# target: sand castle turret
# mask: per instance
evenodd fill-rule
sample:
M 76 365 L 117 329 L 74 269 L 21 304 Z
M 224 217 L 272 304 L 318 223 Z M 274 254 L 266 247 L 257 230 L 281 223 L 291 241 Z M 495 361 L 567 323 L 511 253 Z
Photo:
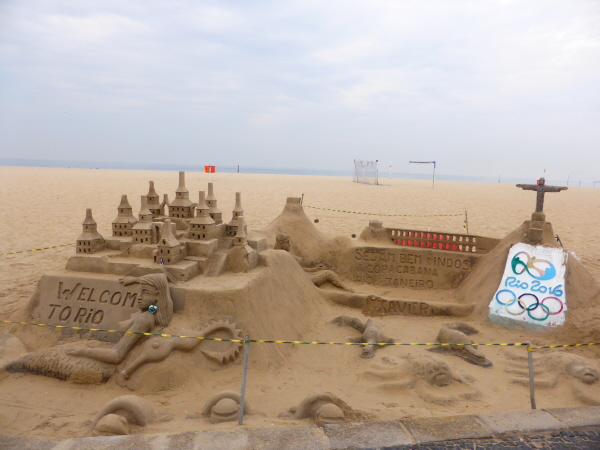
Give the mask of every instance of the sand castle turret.
M 169 216 L 171 217 L 184 219 L 193 217 L 193 205 L 189 198 L 189 192 L 185 185 L 185 172 L 181 171 L 179 173 L 179 185 L 176 191 L 176 198 L 169 206 Z
M 97 228 L 97 224 L 92 216 L 92 209 L 88 208 L 86 211 L 86 216 L 82 224 L 83 228 L 82 234 L 77 238 L 76 247 L 76 253 L 93 253 L 105 249 L 105 241 L 101 234 L 98 233 Z
M 112 226 L 113 236 L 132 236 L 132 228 L 138 221 L 135 217 L 132 212 L 132 208 L 128 201 L 127 195 L 122 195 L 120 204 L 118 207 L 118 214 L 114 221 L 113 219 Z
M 212 217 L 216 224 L 222 224 L 222 212 L 218 209 L 217 204 L 217 200 L 214 195 L 213 188 L 213 183 L 208 183 L 208 193 L 206 197 L 206 201 L 208 205 L 209 209 L 209 215 Z
M 149 191 L 147 195 L 146 194 L 147 200 L 147 204 L 149 209 L 154 217 L 161 215 L 160 211 L 161 207 L 159 200 L 159 196 L 155 190 L 154 183 L 153 181 L 149 181 Z
M 161 236 L 158 242 L 157 250 L 154 251 L 154 260 L 155 262 L 167 265 L 175 264 L 183 260 L 185 254 L 180 243 L 173 233 L 173 227 L 170 219 L 166 219 L 162 225 Z
M 246 225 L 243 216 L 243 210 L 242 214 L 237 217 L 237 223 L 238 225 L 236 234 L 234 240 L 234 246 L 245 246 L 247 243 L 247 238 Z
M 196 217 L 190 221 L 190 239 L 210 239 L 213 235 L 216 228 L 215 222 L 209 214 L 209 208 L 205 200 L 205 191 L 199 191 L 199 202 L 196 207 Z
M 144 195 L 141 196 L 141 208 L 138 215 L 139 219 L 132 229 L 132 243 L 155 243 L 156 241 L 155 232 L 153 228 L 154 226 L 152 220 L 152 214 L 149 209 L 147 203 L 147 197 Z
M 236 203 L 234 208 L 232 212 L 232 220 L 227 224 L 226 231 L 226 235 L 230 237 L 234 237 L 237 235 L 238 229 L 240 225 L 240 217 L 244 218 L 243 217 L 243 209 L 241 203 L 241 193 L 236 191 Z M 245 223 L 241 224 L 245 227 Z M 242 222 L 244 222 L 242 218 Z
M 168 198 L 168 194 L 165 193 L 163 196 L 163 200 L 161 204 L 160 205 L 160 215 L 163 216 L 168 215 L 168 213 L 166 209 L 170 207 L 170 203 Z

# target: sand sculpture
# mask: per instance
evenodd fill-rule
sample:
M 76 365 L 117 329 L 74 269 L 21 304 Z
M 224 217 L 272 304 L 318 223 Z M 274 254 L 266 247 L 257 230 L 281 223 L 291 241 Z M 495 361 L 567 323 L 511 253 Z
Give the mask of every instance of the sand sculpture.
M 205 341 L 198 339 L 194 339 L 194 337 L 205 337 L 217 332 L 224 331 L 229 339 L 238 340 L 242 340 L 241 331 L 237 329 L 235 324 L 228 321 L 213 321 L 199 331 L 182 331 L 181 334 L 189 337 L 185 338 L 173 338 L 168 340 L 158 337 L 151 338 L 145 344 L 140 354 L 120 372 L 127 380 L 140 367 L 145 364 L 151 362 L 156 362 L 164 360 L 175 350 L 189 352 Z M 239 355 L 242 345 L 238 342 L 229 343 L 229 349 L 224 351 L 213 351 L 206 349 L 200 350 L 205 356 L 219 365 L 224 365 L 235 361 Z
M 327 392 L 325 393 L 311 394 L 302 400 L 298 406 L 291 407 L 286 413 L 279 414 L 282 418 L 291 418 L 299 420 L 304 419 L 312 419 L 317 425 L 321 426 L 328 423 L 338 423 L 342 422 L 363 420 L 365 418 L 364 414 L 351 408 L 348 404 L 332 393 Z
M 374 364 L 372 369 L 365 371 L 364 375 L 371 380 L 377 380 L 377 387 L 388 392 L 394 392 L 400 390 L 414 390 L 418 396 L 426 402 L 441 405 L 451 405 L 456 403 L 460 400 L 478 400 L 482 394 L 474 385 L 476 380 L 469 374 L 456 370 L 439 358 L 431 356 L 418 356 L 409 358 L 401 364 Z
M 554 388 L 561 377 L 576 379 L 584 383 L 589 385 L 597 383 L 600 379 L 600 374 L 597 368 L 590 362 L 586 358 L 576 355 L 559 351 L 552 352 L 540 355 L 534 358 L 534 366 L 535 374 L 544 376 L 536 377 L 535 383 L 536 387 L 547 388 Z M 529 384 L 528 377 L 529 377 L 527 357 L 507 353 L 507 357 L 510 366 L 506 371 L 515 375 L 511 380 L 513 383 L 524 384 Z
M 148 402 L 139 396 L 131 395 L 125 395 L 116 398 L 107 403 L 97 414 L 90 428 L 90 431 L 95 431 L 99 434 L 109 434 L 114 435 L 129 434 L 129 429 L 128 425 L 136 425 L 142 427 L 154 421 L 155 415 L 153 408 Z M 107 416 L 109 420 L 106 420 Z
M 136 305 L 139 311 L 132 314 L 131 318 L 119 324 L 120 330 L 126 332 L 115 345 L 109 348 L 105 347 L 75 346 L 69 344 L 65 346 L 57 347 L 26 355 L 6 365 L 9 372 L 26 371 L 79 383 L 97 383 L 106 381 L 116 369 L 116 365 L 121 363 L 137 343 L 144 337 L 142 333 L 148 332 L 157 327 L 165 327 L 170 323 L 173 313 L 173 307 L 168 288 L 168 282 L 165 274 L 151 274 L 139 278 L 127 277 L 120 281 L 125 285 L 139 283 L 140 287 Z
M 120 323 L 120 329 L 126 332 L 113 347 L 91 347 L 89 342 L 84 346 L 75 346 L 70 344 L 27 355 L 8 364 L 6 369 L 11 372 L 26 371 L 79 383 L 98 383 L 106 381 L 116 371 L 116 366 L 122 363 L 131 351 L 144 337 L 143 333 L 155 331 L 156 327 L 164 328 L 169 325 L 173 315 L 173 305 L 169 292 L 167 279 L 164 274 L 151 274 L 137 278 L 128 276 L 120 281 L 125 285 L 139 283 L 140 287 L 136 305 L 139 311 L 133 314 L 129 320 Z M 228 321 L 213 321 L 199 331 L 183 332 L 191 338 L 174 338 L 169 340 L 154 338 L 148 340 L 136 358 L 127 362 L 120 373 L 127 379 L 140 367 L 145 364 L 164 360 L 175 350 L 190 351 L 204 341 L 190 337 L 205 337 L 217 332 L 226 332 L 228 339 L 243 339 L 235 324 Z M 220 365 L 233 362 L 239 355 L 241 343 L 231 343 L 227 350 L 215 351 L 201 349 L 202 353 L 208 358 Z
M 375 351 L 382 347 L 374 344 L 381 343 L 395 343 L 394 339 L 388 338 L 374 322 L 370 319 L 363 323 L 361 320 L 347 316 L 339 316 L 332 321 L 340 326 L 349 326 L 362 333 L 360 337 L 354 337 L 348 338 L 349 342 L 370 344 L 362 347 L 362 351 L 360 355 L 363 358 L 373 358 L 375 355 Z
M 304 267 L 304 271 L 308 273 L 311 280 L 315 286 L 319 287 L 326 283 L 330 283 L 335 286 L 349 292 L 355 292 L 348 285 L 341 280 L 337 273 L 329 268 L 325 262 L 320 261 L 313 267 Z M 291 252 L 291 244 L 289 236 L 282 233 L 278 233 L 275 242 L 274 249 L 288 251 L 302 266 L 303 258 L 295 255 Z
M 444 344 L 463 344 L 459 346 L 454 345 L 446 346 L 435 346 L 427 350 L 438 353 L 443 353 L 457 356 L 472 364 L 479 365 L 485 367 L 492 367 L 492 362 L 487 359 L 468 336 L 474 334 L 479 333 L 477 329 L 463 322 L 455 322 L 457 323 L 448 324 L 442 327 L 439 332 L 437 338 L 437 342 Z
M 236 193 L 236 202 L 230 223 L 223 223 L 222 214 L 218 208 L 212 182 L 208 186 L 208 195 L 200 190 L 198 203 L 193 203 L 185 183 L 185 172 L 179 172 L 179 183 L 174 200 L 169 202 L 166 193 L 162 204 L 151 180 L 148 195 L 141 195 L 141 207 L 136 220 L 126 195 L 122 196 L 117 215 L 112 224 L 112 238 L 104 239 L 97 231 L 97 225 L 92 216 L 92 210 L 88 209 L 83 225 L 83 231 L 77 242 L 77 252 L 88 255 L 87 259 L 70 259 L 69 270 L 124 274 L 132 274 L 132 262 L 118 262 L 112 257 L 108 266 L 105 262 L 111 251 L 121 257 L 150 258 L 149 262 L 137 265 L 133 273 L 157 272 L 157 265 L 164 265 L 178 280 L 185 281 L 200 275 L 217 276 L 228 270 L 235 272 L 244 272 L 252 269 L 259 263 L 256 251 L 267 247 L 263 239 L 248 239 L 241 201 L 241 193 Z M 110 252 L 97 257 L 92 256 L 106 250 Z M 98 259 L 103 262 L 99 268 Z
M 121 363 L 134 346 L 143 338 L 143 334 L 152 330 L 155 326 L 166 327 L 170 323 L 173 313 L 173 307 L 168 288 L 168 282 L 165 276 L 161 274 L 151 274 L 139 278 L 127 277 L 121 281 L 125 285 L 140 283 L 140 289 L 136 305 L 141 311 L 136 313 L 127 321 L 120 323 L 121 329 L 126 332 L 116 345 L 111 348 L 96 348 L 82 347 L 71 350 L 67 353 L 72 356 L 80 356 L 110 364 L 117 364 Z
M 152 181 L 147 195 L 142 195 L 137 219 L 126 196 L 122 196 L 112 228 L 112 236 L 105 239 L 98 233 L 91 209 L 87 210 L 75 255 L 67 262 L 67 270 L 42 277 L 30 309 L 30 320 L 59 325 L 121 330 L 136 333 L 155 332 L 196 337 L 218 337 L 238 340 L 249 332 L 254 338 L 303 340 L 316 330 L 323 316 L 318 307 L 327 301 L 336 312 L 347 306 L 388 325 L 399 316 L 413 316 L 404 320 L 438 316 L 464 316 L 484 324 L 511 245 L 527 242 L 556 248 L 552 227 L 538 213 L 502 240 L 473 235 L 384 227 L 381 221 L 372 220 L 357 239 L 323 236 L 304 212 L 300 198 L 288 198 L 282 214 L 261 231 L 248 230 L 239 192 L 229 223 L 218 208 L 212 183 L 198 194 L 198 203 L 192 203 L 181 172 L 174 202 L 169 202 L 166 193 L 161 204 Z M 148 393 L 181 386 L 179 374 L 202 378 L 201 370 L 226 368 L 239 359 L 240 342 L 217 347 L 210 342 L 189 338 L 145 337 L 139 334 L 125 334 L 115 343 L 82 340 L 30 353 L 6 365 L 8 372 L 25 371 L 80 383 L 103 383 L 115 375 L 118 384 L 134 389 L 145 382 Z M 480 398 L 479 381 L 440 358 L 429 354 L 407 358 L 397 365 L 388 358 L 364 362 L 369 368 L 360 375 L 370 382 L 364 386 L 385 392 L 386 397 L 414 395 L 429 404 L 448 405 Z M 597 404 L 594 393 L 584 389 L 597 387 L 598 371 L 580 356 L 546 356 L 535 360 L 541 387 L 554 388 L 562 378 L 571 380 L 575 397 L 589 404 Z M 294 419 L 312 418 L 316 423 L 367 419 L 331 393 L 310 395 L 287 414 Z M 442 327 L 438 334 L 438 342 L 466 344 L 434 348 L 487 368 L 492 365 L 467 336 L 477 331 L 468 324 L 458 323 Z M 379 343 L 393 343 L 372 319 L 341 316 L 334 320 L 340 325 L 351 326 L 362 334 L 355 341 L 365 343 L 361 357 L 373 357 Z M 115 399 L 96 418 L 95 427 L 114 434 L 127 431 L 136 420 L 118 412 L 128 408 L 135 413 L 135 402 Z M 237 419 L 239 395 L 232 391 L 218 393 L 205 404 L 202 415 L 215 422 Z M 255 345 L 252 351 L 253 363 L 268 366 L 287 363 L 293 351 L 283 346 Z M 574 282 L 565 286 L 566 293 L 585 283 L 597 290 L 575 258 L 566 261 Z M 455 290 L 454 303 L 432 301 L 424 294 Z M 509 362 L 517 383 L 524 382 L 521 359 Z M 385 289 L 405 289 L 406 298 L 387 296 Z M 211 377 L 211 388 L 233 378 Z M 176 380 L 157 389 L 151 380 Z M 571 301 L 569 313 L 577 312 L 577 301 Z M 418 300 L 410 300 L 413 290 L 421 291 Z M 187 361 L 203 354 L 202 364 Z M 537 192 L 556 192 L 545 188 Z
M 600 396 L 597 388 L 600 377 L 600 370 L 587 358 L 577 355 L 560 351 L 553 351 L 539 356 L 534 356 L 535 387 L 543 389 L 553 389 L 557 388 L 561 380 L 569 383 L 574 397 L 587 405 L 595 406 L 600 405 Z M 528 359 L 524 356 L 507 353 L 508 367 L 504 370 L 512 375 L 510 381 L 514 383 L 529 386 Z
M 240 393 L 232 391 L 223 391 L 214 395 L 207 401 L 202 410 L 202 416 L 206 418 L 212 423 L 219 423 L 238 420 L 240 403 Z M 244 415 L 251 415 L 252 411 L 248 402 L 244 400 Z

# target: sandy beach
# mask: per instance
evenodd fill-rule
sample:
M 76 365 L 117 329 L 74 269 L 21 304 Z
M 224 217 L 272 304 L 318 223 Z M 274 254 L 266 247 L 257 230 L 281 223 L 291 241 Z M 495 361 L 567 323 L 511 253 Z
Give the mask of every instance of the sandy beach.
M 535 207 L 535 195 L 508 184 L 437 181 L 433 190 L 429 181 L 382 178 L 380 187 L 353 183 L 351 178 L 279 175 L 186 173 L 186 184 L 193 202 L 201 191 L 212 181 L 224 220 L 230 220 L 236 192 L 241 192 L 245 220 L 250 230 L 261 230 L 280 214 L 288 197 L 303 197 L 304 210 L 320 232 L 330 236 L 358 236 L 371 219 L 383 220 L 384 226 L 462 233 L 466 210 L 470 234 L 501 239 L 528 219 Z M 109 238 L 121 195 L 126 193 L 136 216 L 140 206 L 140 196 L 147 193 L 150 179 L 161 197 L 166 192 L 172 201 L 177 184 L 177 172 L 168 172 L 0 167 L 0 220 L 3 238 L 0 242 L 0 320 L 27 320 L 27 306 L 42 275 L 63 268 L 75 250 L 73 246 L 6 255 L 13 252 L 74 243 L 81 230 L 86 208 L 91 208 L 101 234 Z M 245 427 L 287 426 L 304 422 L 280 418 L 280 414 L 314 392 L 333 392 L 369 420 L 393 420 L 406 417 L 424 417 L 481 412 L 521 410 L 529 407 L 529 388 L 508 382 L 506 354 L 526 356 L 524 348 L 482 347 L 486 357 L 495 363 L 492 369 L 471 365 L 459 358 L 444 356 L 458 373 L 465 373 L 476 381 L 468 386 L 481 393 L 476 398 L 436 405 L 412 392 L 378 387 L 371 374 L 388 364 L 399 364 L 411 355 L 428 354 L 423 347 L 397 347 L 380 349 L 373 361 L 359 358 L 360 349 L 353 347 L 304 345 L 289 350 L 284 364 L 250 360 L 247 397 L 256 413 L 246 418 Z M 105 385 L 78 385 L 30 374 L 0 375 L 0 429 L 2 434 L 63 437 L 82 436 L 99 407 L 115 396 L 133 393 L 111 381 Z M 597 231 L 600 220 L 600 189 L 571 187 L 566 191 L 546 195 L 544 211 L 567 251 L 574 252 L 596 282 L 600 282 L 600 238 Z M 211 394 L 222 389 L 240 390 L 241 364 L 236 364 L 220 371 L 202 370 L 180 387 L 146 396 L 162 419 L 141 432 L 153 433 L 236 427 L 231 423 L 216 425 L 194 418 Z M 386 334 L 401 342 L 433 342 L 442 324 L 455 320 L 447 317 L 420 318 L 398 316 L 377 318 Z M 303 339 L 341 342 L 353 335 L 353 330 L 331 324 L 331 319 L 341 315 L 360 316 L 360 312 L 323 300 L 321 305 L 313 306 L 316 319 Z M 548 338 L 522 329 L 511 330 L 465 318 L 480 330 L 475 342 L 522 342 L 530 340 L 538 345 L 575 343 L 571 342 L 547 342 Z M 0 325 L 0 334 L 9 332 L 21 340 L 29 352 L 57 344 L 61 332 L 17 325 Z M 569 384 L 560 382 L 553 388 L 538 390 L 538 408 L 583 406 Z M 568 351 L 597 361 L 597 347 Z M 600 385 L 590 385 L 588 395 L 600 399 Z M 267 335 L 252 338 L 288 340 L 289 336 Z M 353 289 L 368 293 L 371 288 L 352 283 Z M 0 361 L 9 359 L 14 354 L 0 354 Z M 347 214 L 335 210 L 351 211 L 369 214 Z M 452 298 L 452 291 L 437 294 Z

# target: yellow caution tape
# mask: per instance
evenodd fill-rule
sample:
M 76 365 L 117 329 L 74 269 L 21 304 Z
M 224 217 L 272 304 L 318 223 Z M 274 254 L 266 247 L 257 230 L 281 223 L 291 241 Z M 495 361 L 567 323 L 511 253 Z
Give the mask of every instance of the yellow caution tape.
M 300 341 L 272 340 L 250 339 L 236 339 L 210 338 L 198 336 L 189 336 L 159 333 L 139 332 L 125 331 L 105 329 L 80 327 L 61 325 L 54 325 L 38 323 L 33 323 L 18 321 L 0 320 L 0 323 L 28 325 L 58 329 L 70 329 L 83 331 L 116 333 L 127 334 L 133 334 L 146 336 L 172 338 L 182 338 L 223 342 L 246 343 L 300 344 L 315 345 L 334 345 L 363 346 L 374 345 L 382 347 L 387 346 L 463 346 L 471 345 L 478 346 L 509 346 L 513 347 L 522 346 L 527 346 L 529 351 L 536 349 L 547 349 L 577 347 L 600 345 L 599 343 L 564 344 L 560 345 L 538 346 L 528 345 L 528 343 L 491 343 L 468 344 L 450 343 L 403 343 L 399 342 L 389 343 L 365 343 L 343 342 Z
M 491 343 L 477 344 L 431 343 L 403 343 L 399 342 L 389 343 L 370 343 L 336 342 L 304 341 L 269 340 L 255 339 L 235 339 L 213 338 L 156 333 L 124 331 L 104 329 L 79 327 L 60 325 L 55 325 L 4 320 L 0 320 L 0 323 L 28 325 L 53 328 L 56 329 L 70 329 L 84 331 L 103 332 L 129 334 L 133 334 L 146 336 L 172 338 L 182 338 L 223 342 L 244 343 L 261 343 L 284 344 L 325 345 L 334 345 L 363 346 L 374 345 L 382 347 L 387 346 L 463 346 L 470 345 L 493 346 L 527 346 L 527 343 Z M 545 347 L 531 347 L 534 348 L 549 348 L 594 345 L 599 345 L 593 342 L 592 344 L 583 344 L 565 345 Z
M 74 243 L 69 244 L 59 245 L 47 247 L 34 249 L 20 251 L 1 254 L 0 255 L 0 256 L 4 256 L 23 253 L 41 251 L 62 247 L 71 246 L 76 244 Z
M 370 215 L 374 216 L 397 217 L 452 217 L 463 216 L 463 213 L 459 214 L 448 214 L 426 215 L 409 215 L 387 214 L 371 213 L 348 211 L 344 210 L 332 209 L 310 206 L 306 205 L 301 205 L 308 208 L 337 212 L 351 214 Z

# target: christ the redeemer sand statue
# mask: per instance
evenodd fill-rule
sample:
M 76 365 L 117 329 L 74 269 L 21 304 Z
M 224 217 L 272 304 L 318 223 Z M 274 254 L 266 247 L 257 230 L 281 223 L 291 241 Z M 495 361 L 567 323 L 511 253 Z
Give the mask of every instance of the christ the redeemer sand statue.
M 539 217 L 537 218 L 532 217 L 533 220 L 545 220 L 545 214 L 543 213 L 544 195 L 547 192 L 559 192 L 563 190 L 567 190 L 569 187 L 555 186 L 549 186 L 545 185 L 545 180 L 542 176 L 537 182 L 538 183 L 534 185 L 528 184 L 517 184 L 516 186 L 525 190 L 530 190 L 537 191 L 536 209 L 534 215 Z

